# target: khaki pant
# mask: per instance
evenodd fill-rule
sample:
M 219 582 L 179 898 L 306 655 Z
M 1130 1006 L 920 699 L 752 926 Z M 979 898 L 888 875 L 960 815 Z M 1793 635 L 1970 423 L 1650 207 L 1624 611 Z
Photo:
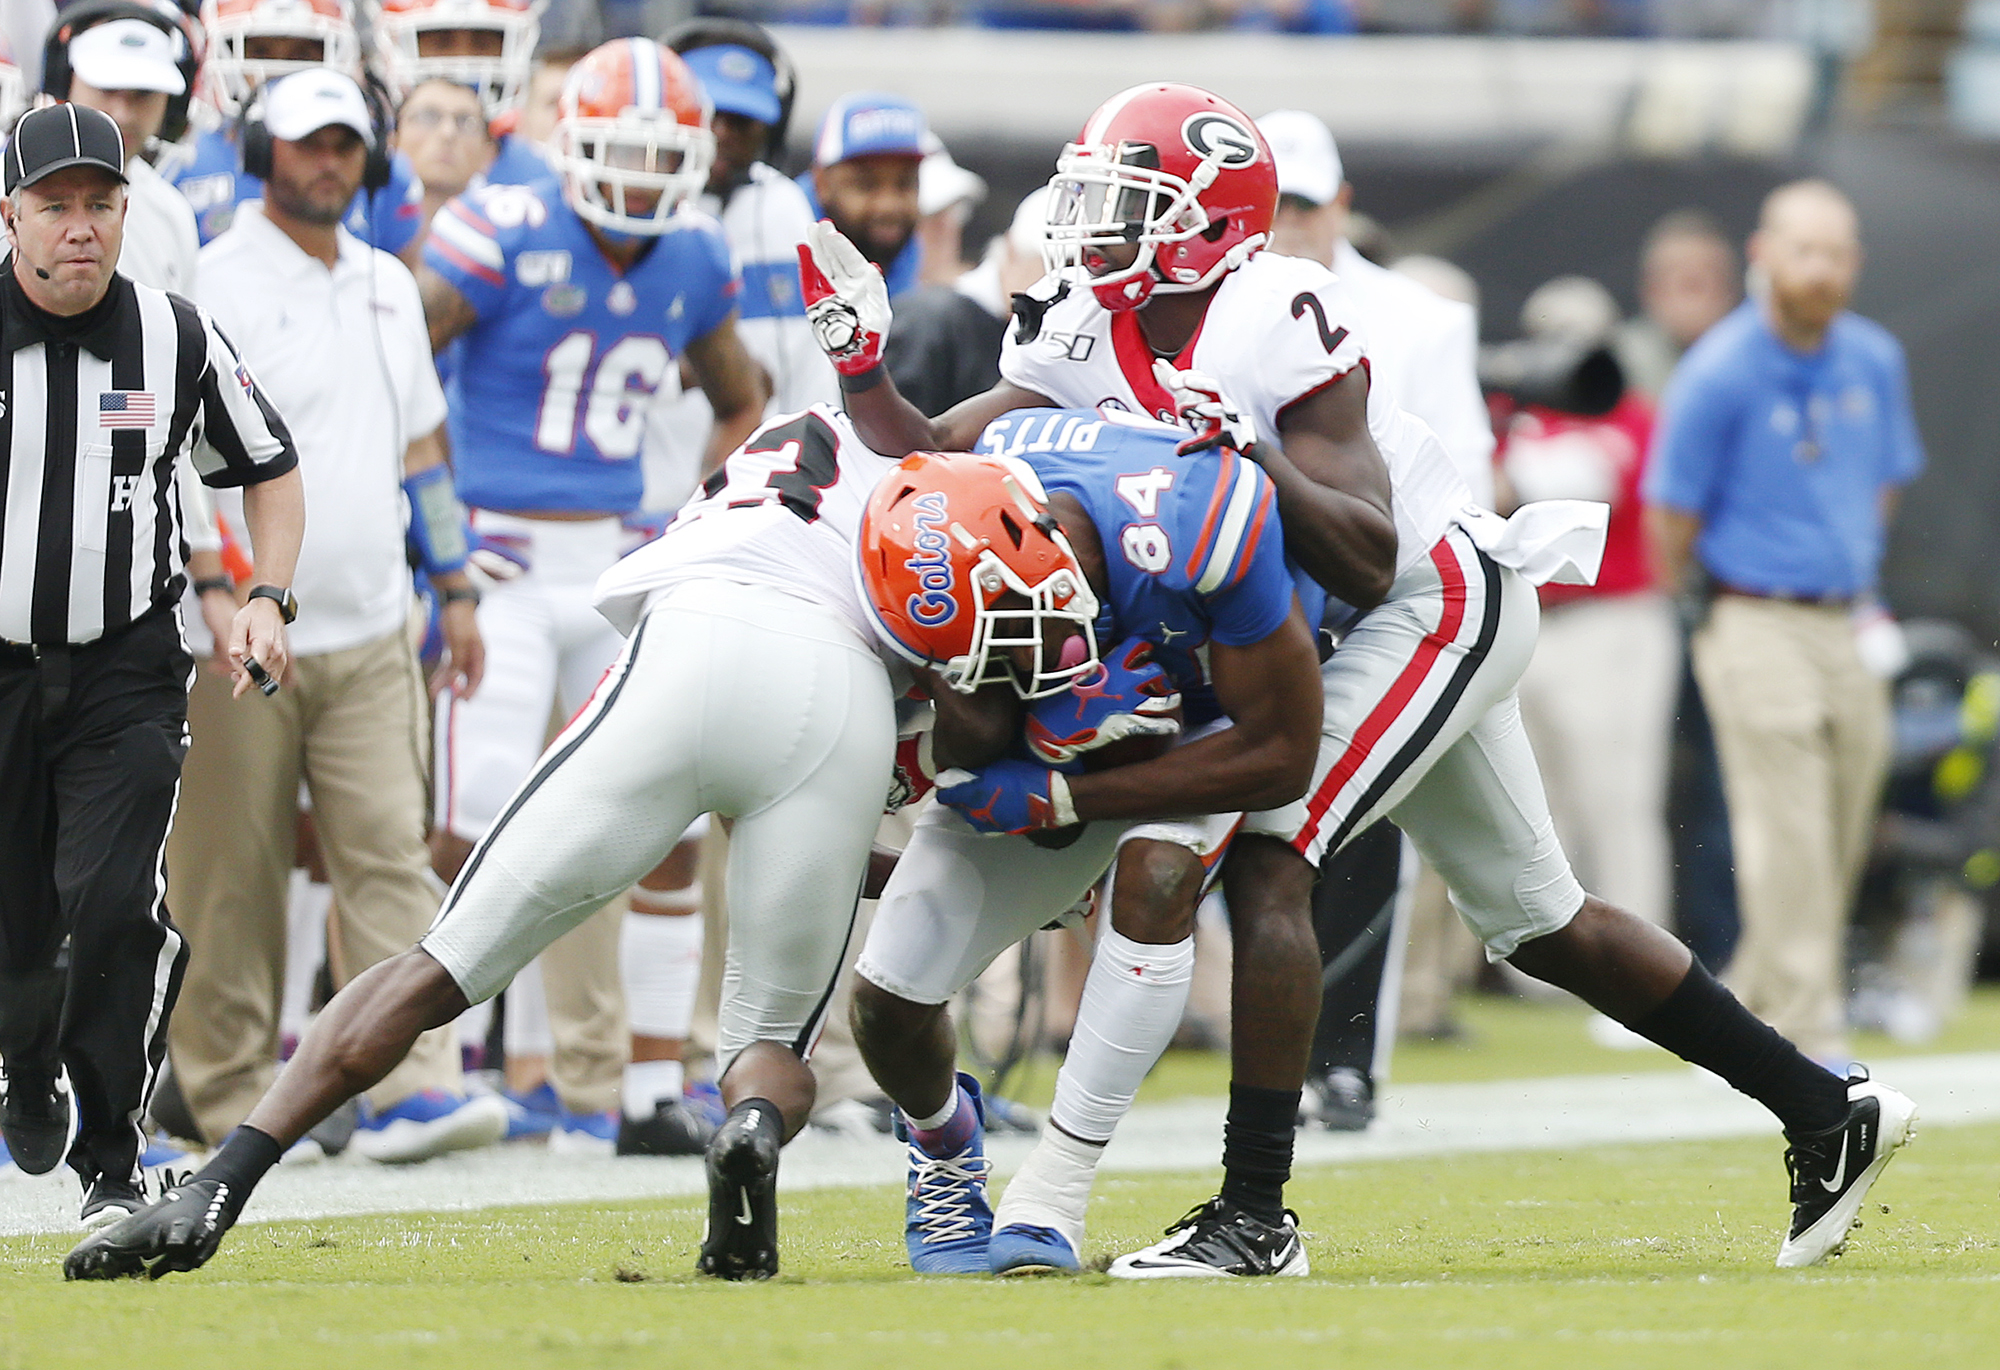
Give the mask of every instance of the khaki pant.
M 1887 766 L 1890 739 L 1887 688 L 1860 663 L 1846 610 L 1722 595 L 1692 644 L 1695 672 L 1713 725 L 1729 806 L 1743 934 L 1725 977 L 1742 1001 L 1808 1054 L 1825 1059 L 1844 1056 L 1844 945 L 1848 916 Z
M 229 682 L 203 668 L 188 701 L 192 744 L 183 773 L 180 812 L 167 849 L 172 910 L 191 945 L 191 961 L 169 1035 L 175 1073 L 205 1139 L 214 1143 L 245 1118 L 275 1078 L 286 943 L 285 910 L 301 778 L 308 788 L 338 912 L 329 961 L 344 979 L 412 946 L 427 928 L 438 907 L 425 841 L 425 716 L 423 682 L 403 631 L 354 648 L 297 659 L 285 688 L 269 699 L 254 691 L 232 702 Z M 455 1032 L 449 1027 L 424 1034 L 405 1060 L 367 1096 L 380 1109 L 426 1088 L 461 1088 Z
M 1661 595 L 1644 593 L 1579 599 L 1544 611 L 1535 654 L 1518 687 L 1523 717 L 1542 775 L 1558 837 L 1585 887 L 1603 899 L 1657 925 L 1667 925 L 1671 901 L 1671 871 L 1665 813 L 1670 733 L 1680 674 L 1679 635 L 1670 603 Z

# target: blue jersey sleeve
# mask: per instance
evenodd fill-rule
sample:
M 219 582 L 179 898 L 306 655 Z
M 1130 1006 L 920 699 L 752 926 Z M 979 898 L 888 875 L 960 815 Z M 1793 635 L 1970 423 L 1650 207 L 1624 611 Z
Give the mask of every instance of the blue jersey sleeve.
M 415 238 L 422 221 L 423 187 L 416 177 L 413 166 L 403 154 L 397 152 L 391 158 L 389 179 L 383 187 L 371 193 L 365 189 L 359 191 L 351 205 L 345 223 L 351 233 L 373 246 L 399 257 Z
M 1925 453 L 1915 420 L 1910 397 L 1906 358 L 1901 346 L 1892 338 L 1885 337 L 1884 375 L 1882 401 L 1885 407 L 1885 433 L 1887 441 L 1883 478 L 1885 484 L 1900 486 L 1914 480 L 1924 467 Z
M 1739 405 L 1737 388 L 1710 367 L 1683 365 L 1666 390 L 1651 455 L 1642 484 L 1645 501 L 1691 514 L 1709 515 L 1732 462 Z
M 423 262 L 459 291 L 483 320 L 498 310 L 507 292 L 510 241 L 525 216 L 525 206 L 516 203 L 516 198 L 531 194 L 520 187 L 486 187 L 451 199 L 435 216 L 423 252 Z
M 1256 643 L 1278 629 L 1290 614 L 1295 588 L 1286 560 L 1273 482 L 1254 463 L 1227 452 L 1194 547 L 1184 562 L 1185 575 L 1211 616 L 1211 640 L 1231 647 Z
M 681 230 L 689 236 L 688 270 L 691 284 L 685 295 L 688 313 L 686 338 L 691 341 L 708 335 L 735 311 L 741 292 L 741 279 L 736 269 L 731 251 L 719 224 L 706 221 Z

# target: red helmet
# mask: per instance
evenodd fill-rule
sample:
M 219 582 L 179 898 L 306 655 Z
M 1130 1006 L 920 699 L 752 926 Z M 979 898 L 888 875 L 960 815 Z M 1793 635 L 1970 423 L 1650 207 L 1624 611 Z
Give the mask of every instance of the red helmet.
M 1152 292 L 1187 293 L 1204 289 L 1247 260 L 1267 242 L 1278 198 L 1274 160 L 1262 133 L 1245 113 L 1210 92 L 1185 84 L 1155 83 L 1134 87 L 1108 100 L 1090 117 L 1077 141 L 1065 146 L 1052 181 L 1045 251 L 1050 268 L 1092 288 L 1103 307 L 1117 312 L 1141 306 Z M 1104 272 L 1105 248 L 1137 246 L 1137 257 L 1127 266 Z
M 563 177 L 566 199 L 580 216 L 603 227 L 632 234 L 657 235 L 665 232 L 679 207 L 706 184 L 715 149 L 708 98 L 678 55 L 650 39 L 632 38 L 607 42 L 584 57 L 569 71 L 558 105 L 558 116 L 551 142 L 551 159 Z
M 878 485 L 866 509 L 857 543 L 861 587 L 879 633 L 908 661 L 937 668 L 954 690 L 970 693 L 995 680 L 1009 680 L 1024 699 L 1056 694 L 1098 667 L 1093 623 L 1099 607 L 1067 539 L 1048 510 L 1044 491 L 1031 469 L 1017 460 L 982 455 L 918 453 L 909 455 Z M 1053 622 L 1082 630 L 1065 642 L 1061 660 L 1051 665 L 1042 652 L 1044 626 Z M 1036 667 L 1025 682 L 1016 672 L 1007 648 L 1030 647 Z M 996 607 L 1011 592 L 1017 601 Z

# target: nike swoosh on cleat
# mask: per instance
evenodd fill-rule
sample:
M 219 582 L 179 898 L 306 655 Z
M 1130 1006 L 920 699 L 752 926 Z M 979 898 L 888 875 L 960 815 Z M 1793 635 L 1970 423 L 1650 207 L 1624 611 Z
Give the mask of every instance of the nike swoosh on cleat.
M 1843 1186 L 1850 1150 L 1844 1140 L 1836 1172 L 1831 1180 L 1823 1180 L 1819 1182 L 1824 1190 L 1830 1193 L 1838 1193 Z
M 741 1205 L 741 1211 L 735 1218 L 736 1223 L 746 1226 L 754 1224 L 754 1217 L 747 1189 L 740 1191 Z

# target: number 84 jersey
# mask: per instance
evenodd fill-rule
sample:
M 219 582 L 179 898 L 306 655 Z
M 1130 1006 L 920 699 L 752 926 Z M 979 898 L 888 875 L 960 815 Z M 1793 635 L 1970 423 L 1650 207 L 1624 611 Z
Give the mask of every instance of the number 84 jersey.
M 468 505 L 496 510 L 628 512 L 640 506 L 643 492 L 642 449 L 647 407 L 688 345 L 731 317 L 740 287 L 720 225 L 706 215 L 684 210 L 634 265 L 622 273 L 610 264 L 553 179 L 529 185 L 489 185 L 458 197 L 438 212 L 424 249 L 424 262 L 458 290 L 477 314 L 456 363 L 450 425 L 457 490 Z

